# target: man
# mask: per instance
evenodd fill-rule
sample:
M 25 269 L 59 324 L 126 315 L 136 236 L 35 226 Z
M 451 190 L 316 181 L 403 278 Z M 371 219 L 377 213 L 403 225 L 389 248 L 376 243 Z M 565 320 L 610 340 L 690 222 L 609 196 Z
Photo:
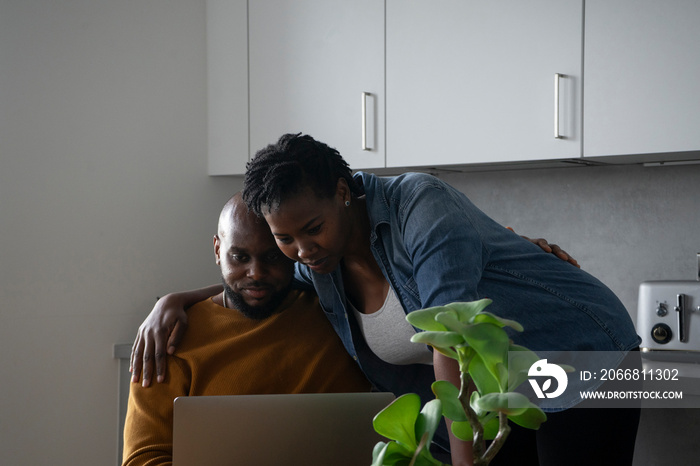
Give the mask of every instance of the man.
M 197 304 L 189 310 L 189 327 L 176 356 L 169 356 L 167 373 L 163 382 L 148 388 L 132 384 L 124 433 L 124 465 L 160 464 L 171 462 L 173 401 L 178 396 L 369 391 L 370 385 L 355 362 L 349 357 L 320 307 L 315 294 L 292 289 L 293 263 L 280 252 L 266 222 L 249 212 L 238 193 L 224 206 L 219 219 L 218 234 L 214 236 L 214 250 L 217 263 L 221 269 L 224 291 Z

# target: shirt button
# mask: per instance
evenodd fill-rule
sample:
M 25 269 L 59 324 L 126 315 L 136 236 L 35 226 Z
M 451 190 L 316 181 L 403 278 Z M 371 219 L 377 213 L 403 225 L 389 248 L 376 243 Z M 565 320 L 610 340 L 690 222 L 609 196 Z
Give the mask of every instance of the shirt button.
M 356 362 L 358 359 L 359 358 L 355 355 L 353 355 L 353 358 Z

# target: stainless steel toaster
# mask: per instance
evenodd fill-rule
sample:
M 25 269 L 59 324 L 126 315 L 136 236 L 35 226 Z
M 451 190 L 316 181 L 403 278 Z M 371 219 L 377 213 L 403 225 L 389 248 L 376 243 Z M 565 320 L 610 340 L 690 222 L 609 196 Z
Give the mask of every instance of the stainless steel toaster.
M 642 340 L 640 347 L 644 356 L 650 359 L 667 360 L 683 362 L 700 362 L 700 281 L 648 281 L 641 284 L 639 290 L 637 325 L 637 330 Z

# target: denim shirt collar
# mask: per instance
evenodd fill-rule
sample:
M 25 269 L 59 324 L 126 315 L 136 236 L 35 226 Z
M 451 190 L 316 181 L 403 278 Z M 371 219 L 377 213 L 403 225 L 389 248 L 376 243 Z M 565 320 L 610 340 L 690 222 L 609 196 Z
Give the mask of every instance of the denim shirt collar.
M 370 239 L 371 245 L 375 244 L 378 236 L 377 231 L 378 226 L 383 223 L 390 224 L 390 216 L 388 208 L 389 203 L 386 198 L 384 190 L 380 188 L 381 179 L 375 175 L 366 173 L 360 171 L 355 174 L 354 178 L 359 185 L 365 197 L 366 206 L 371 228 Z

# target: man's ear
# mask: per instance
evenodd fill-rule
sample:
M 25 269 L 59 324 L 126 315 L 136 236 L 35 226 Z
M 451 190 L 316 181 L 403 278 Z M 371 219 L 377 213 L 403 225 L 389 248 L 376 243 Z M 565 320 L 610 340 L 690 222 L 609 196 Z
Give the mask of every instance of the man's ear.
M 220 259 L 220 246 L 221 242 L 218 234 L 213 236 L 213 240 L 215 259 L 216 265 L 220 265 L 221 260 Z

